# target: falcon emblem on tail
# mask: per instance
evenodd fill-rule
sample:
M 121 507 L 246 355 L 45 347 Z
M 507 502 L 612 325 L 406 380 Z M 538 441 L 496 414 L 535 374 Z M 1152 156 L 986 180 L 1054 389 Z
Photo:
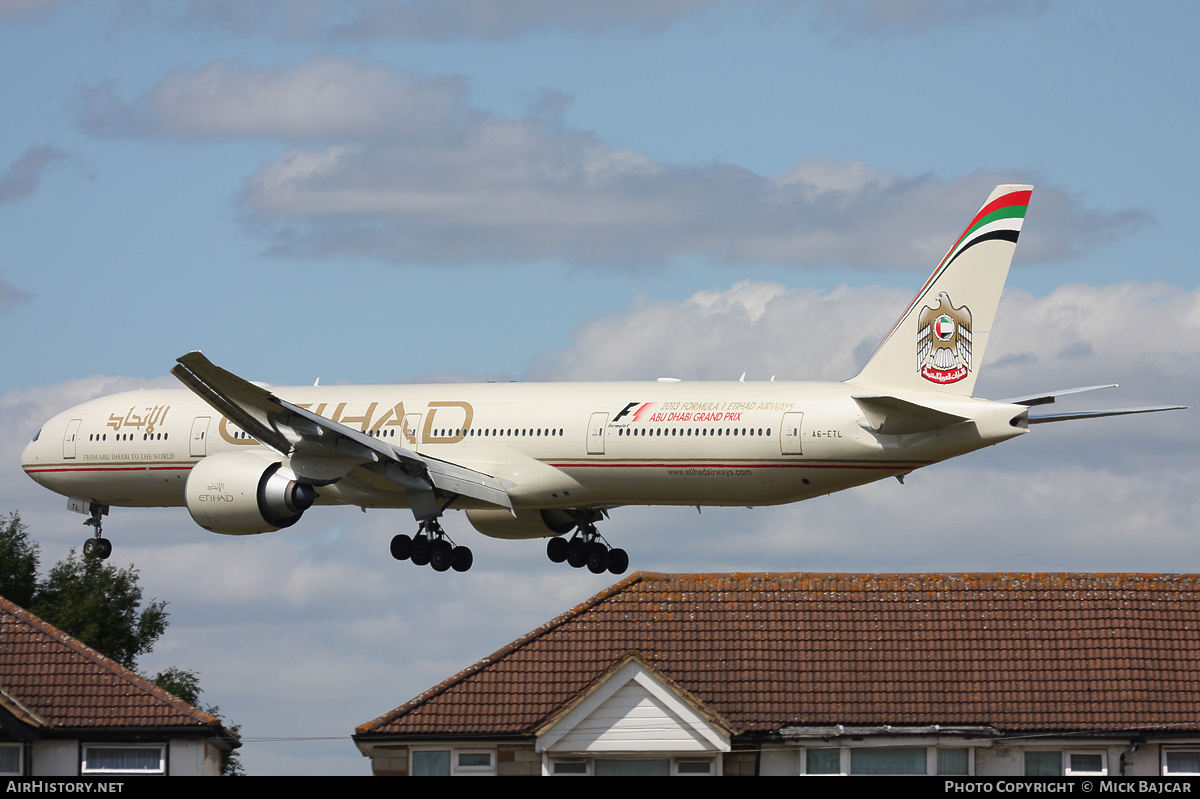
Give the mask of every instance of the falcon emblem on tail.
M 919 317 L 917 327 L 917 364 L 920 375 L 927 380 L 943 385 L 957 382 L 966 377 L 971 369 L 971 349 L 972 345 L 971 312 L 965 305 L 956 309 L 945 291 L 938 293 L 936 306 L 923 308 Z

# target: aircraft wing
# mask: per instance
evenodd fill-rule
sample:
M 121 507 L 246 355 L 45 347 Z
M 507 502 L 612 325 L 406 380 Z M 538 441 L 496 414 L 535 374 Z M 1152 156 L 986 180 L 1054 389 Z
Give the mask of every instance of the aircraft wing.
M 300 476 L 317 483 L 334 481 L 360 465 L 380 474 L 406 492 L 414 513 L 421 522 L 440 513 L 433 490 L 470 497 L 509 509 L 513 507 L 502 483 L 494 476 L 389 444 L 281 399 L 274 394 L 215 365 L 198 351 L 182 356 L 171 371 L 186 386 L 253 437 L 290 460 L 290 467 Z

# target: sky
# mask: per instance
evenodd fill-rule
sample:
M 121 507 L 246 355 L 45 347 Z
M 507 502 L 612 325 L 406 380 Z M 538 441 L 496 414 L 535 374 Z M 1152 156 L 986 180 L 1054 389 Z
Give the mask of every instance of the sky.
M 975 394 L 993 399 L 1112 382 L 1121 387 L 1065 400 L 1054 410 L 1200 403 L 1200 303 L 1191 218 L 1198 179 L 1197 4 L 992 0 L 444 0 L 171 0 L 0 0 L 0 511 L 20 510 L 47 568 L 84 540 L 83 519 L 20 472 L 19 452 L 46 419 L 90 397 L 145 386 L 174 387 L 173 359 L 196 348 L 240 376 L 279 385 L 505 380 L 846 379 L 853 376 L 994 185 L 1011 181 L 1036 185 Z M 386 557 L 387 539 L 414 526 L 409 513 L 315 507 L 288 531 L 244 538 L 210 535 L 182 509 L 115 509 L 104 525 L 118 564 L 138 567 L 147 597 L 167 601 L 172 625 L 141 667 L 151 674 L 170 664 L 199 671 L 204 701 L 243 727 L 243 761 L 250 774 L 366 774 L 370 766 L 349 741 L 353 731 L 611 584 L 613 580 L 548 562 L 543 542 L 487 540 L 454 513 L 446 529 L 476 553 L 471 572 L 440 574 Z M 618 508 L 600 532 L 630 553 L 631 571 L 1193 571 L 1199 561 L 1200 463 L 1194 411 L 1038 426 L 1020 439 L 909 475 L 789 507 L 740 509 Z

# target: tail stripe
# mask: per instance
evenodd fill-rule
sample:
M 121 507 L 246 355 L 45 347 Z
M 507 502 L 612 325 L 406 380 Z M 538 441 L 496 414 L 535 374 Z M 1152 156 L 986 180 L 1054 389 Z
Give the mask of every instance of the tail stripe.
M 971 221 L 895 323 L 876 351 L 889 339 L 915 305 L 952 262 L 968 248 L 984 241 L 1000 239 L 1015 243 L 1025 217 L 1032 190 L 1022 190 L 1008 193 L 985 205 Z M 971 237 L 974 232 L 979 234 Z
M 1031 191 L 1022 191 L 1012 192 L 999 198 L 982 208 L 950 250 L 934 274 L 938 274 L 964 250 L 978 241 L 969 237 L 979 229 L 991 226 L 995 223 L 1002 225 L 1005 229 L 1019 233 L 1024 218 L 1026 214 Z

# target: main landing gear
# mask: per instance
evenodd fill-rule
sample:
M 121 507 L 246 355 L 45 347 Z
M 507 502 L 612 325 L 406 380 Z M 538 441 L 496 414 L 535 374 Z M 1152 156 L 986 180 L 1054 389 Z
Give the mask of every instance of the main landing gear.
M 102 515 L 107 512 L 107 506 L 92 504 L 90 508 L 90 518 L 84 521 L 84 525 L 94 527 L 94 536 L 85 539 L 83 546 L 83 553 L 85 557 L 97 557 L 102 560 L 108 559 L 112 552 L 112 543 L 106 538 L 102 537 Z
M 398 560 L 410 560 L 417 566 L 430 565 L 436 572 L 442 572 L 452 569 L 458 572 L 467 572 L 473 563 L 473 554 L 467 546 L 455 546 L 435 518 L 421 523 L 416 538 L 403 534 L 398 534 L 391 539 L 390 549 L 392 556 Z
M 607 571 L 615 575 L 623 574 L 627 570 L 629 563 L 628 555 L 625 550 L 611 547 L 605 542 L 596 529 L 595 522 L 600 513 L 596 512 L 580 521 L 574 534 L 569 540 L 563 537 L 551 538 L 547 544 L 547 555 L 552 562 L 559 563 L 566 561 L 573 568 L 581 568 L 585 566 L 594 574 L 601 574 Z

